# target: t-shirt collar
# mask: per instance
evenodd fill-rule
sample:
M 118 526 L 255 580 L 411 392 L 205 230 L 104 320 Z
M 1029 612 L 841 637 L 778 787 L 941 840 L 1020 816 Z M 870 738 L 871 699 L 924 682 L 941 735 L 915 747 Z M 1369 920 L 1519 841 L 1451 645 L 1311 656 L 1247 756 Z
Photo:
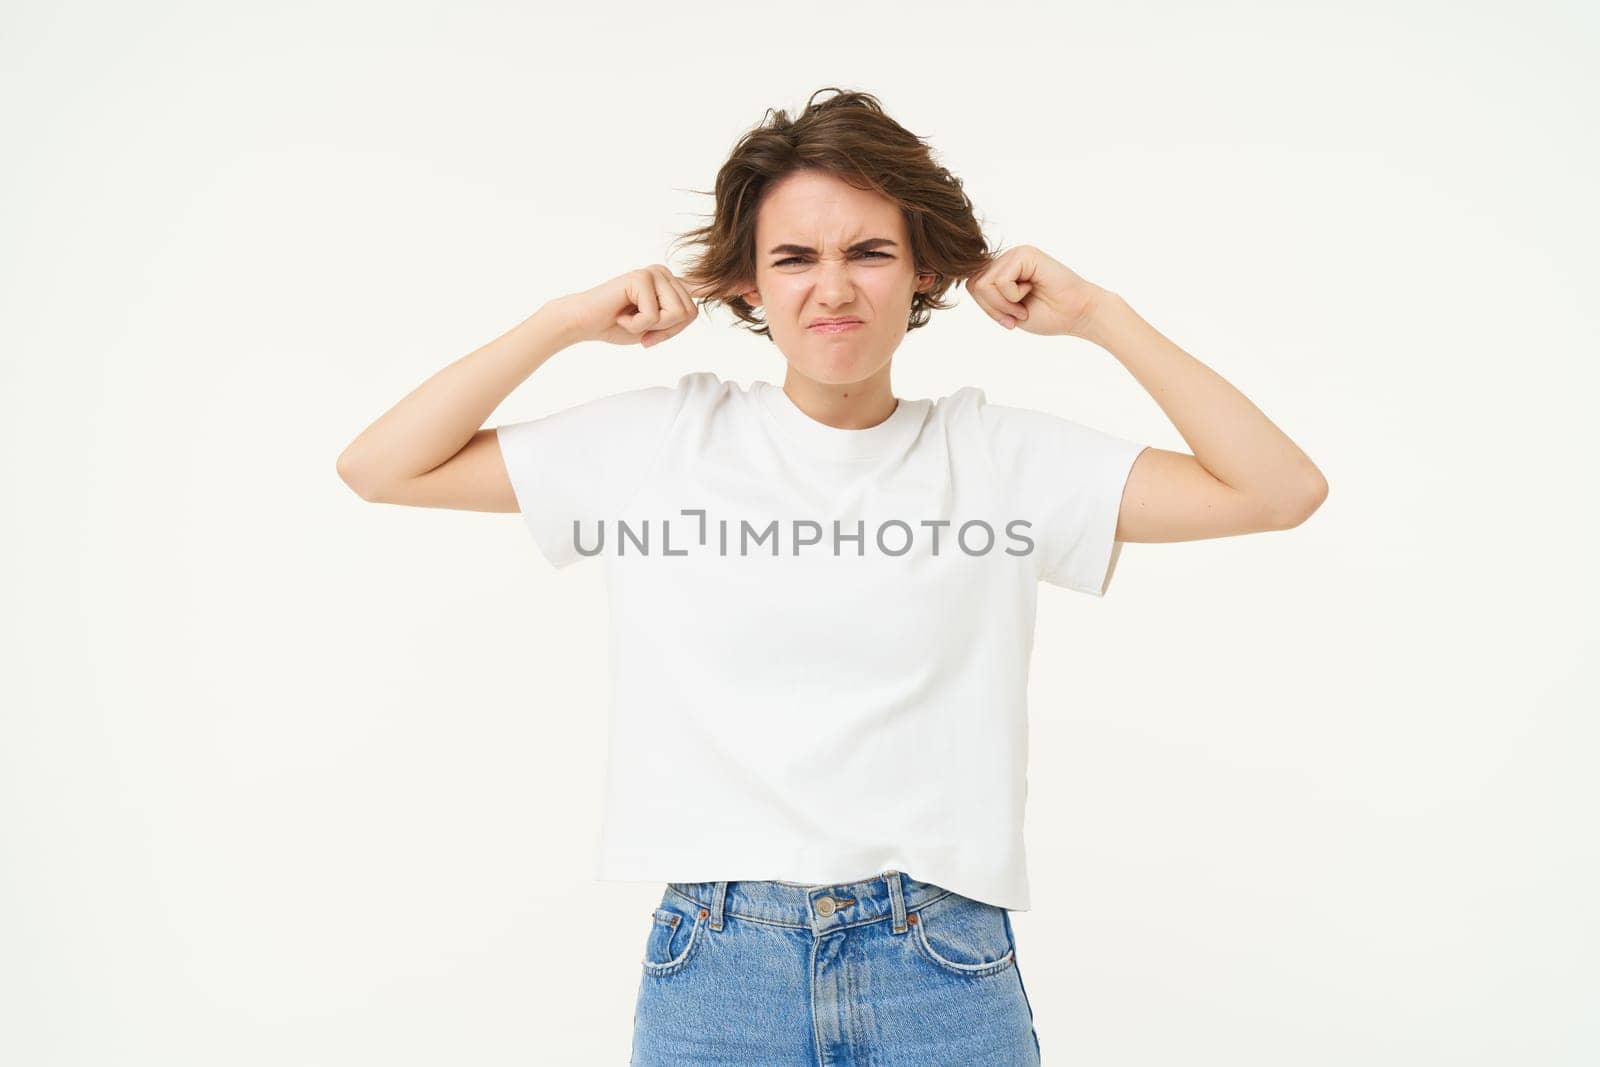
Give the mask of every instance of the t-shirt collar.
M 877 458 L 897 451 L 910 441 L 922 422 L 928 401 L 899 398 L 895 409 L 885 420 L 874 426 L 858 429 L 837 428 L 818 421 L 800 409 L 780 386 L 759 380 L 754 383 L 763 409 L 784 434 L 812 453 L 828 459 L 853 460 Z

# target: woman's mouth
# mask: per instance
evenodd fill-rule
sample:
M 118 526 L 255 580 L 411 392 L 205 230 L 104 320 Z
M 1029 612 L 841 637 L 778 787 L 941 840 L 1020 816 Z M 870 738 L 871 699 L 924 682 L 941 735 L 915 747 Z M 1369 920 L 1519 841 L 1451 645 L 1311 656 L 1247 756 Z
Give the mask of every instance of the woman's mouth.
M 845 320 L 825 320 L 814 323 L 807 328 L 809 332 L 832 334 L 846 332 L 865 325 L 859 320 L 853 319 Z

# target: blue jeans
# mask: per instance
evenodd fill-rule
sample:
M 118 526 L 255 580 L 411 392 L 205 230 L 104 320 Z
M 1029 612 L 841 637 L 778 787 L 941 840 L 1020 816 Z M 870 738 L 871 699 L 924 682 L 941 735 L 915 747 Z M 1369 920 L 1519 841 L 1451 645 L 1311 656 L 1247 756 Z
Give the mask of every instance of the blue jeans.
M 1011 924 L 1006 910 L 890 870 L 865 881 L 821 886 L 771 880 L 668 884 L 650 922 L 636 1007 L 631 1064 L 635 1067 L 725 1065 L 744 1067 L 911 1067 L 1037 1066 L 1041 1059 L 1031 1008 L 1019 972 Z

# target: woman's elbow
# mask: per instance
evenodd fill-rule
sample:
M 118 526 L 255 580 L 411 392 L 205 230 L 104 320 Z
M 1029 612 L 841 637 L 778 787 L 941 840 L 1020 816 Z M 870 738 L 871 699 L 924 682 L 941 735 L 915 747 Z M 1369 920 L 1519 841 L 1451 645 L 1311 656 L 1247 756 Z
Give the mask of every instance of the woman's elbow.
M 1304 491 L 1295 497 L 1292 504 L 1280 508 L 1278 512 L 1279 518 L 1276 529 L 1288 529 L 1298 526 L 1318 510 L 1326 499 L 1329 491 L 1327 480 L 1319 475 L 1316 480 Z
M 339 456 L 336 462 L 336 472 L 342 482 L 364 500 L 371 502 L 378 502 L 378 493 L 376 480 L 365 474 L 362 469 L 353 459 L 347 450 Z

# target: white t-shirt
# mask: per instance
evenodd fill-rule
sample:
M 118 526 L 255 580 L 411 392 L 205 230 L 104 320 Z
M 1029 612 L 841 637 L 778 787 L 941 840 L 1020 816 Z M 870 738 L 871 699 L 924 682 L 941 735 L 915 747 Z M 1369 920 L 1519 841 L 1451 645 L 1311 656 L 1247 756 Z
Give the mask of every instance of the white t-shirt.
M 901 398 L 888 419 L 867 429 L 838 429 L 812 419 L 770 382 L 741 384 L 699 371 L 668 385 L 621 392 L 497 430 L 498 441 L 523 515 L 541 553 L 557 568 L 598 553 L 607 566 L 611 632 L 611 721 L 602 833 L 593 868 L 597 880 L 672 882 L 773 879 L 811 883 L 848 882 L 895 870 L 1011 910 L 1031 908 L 1023 832 L 1027 754 L 1027 687 L 1039 581 L 1102 597 L 1121 551 L 1114 535 L 1125 478 L 1144 446 L 1047 413 L 988 403 L 983 390 L 968 386 L 938 400 Z

